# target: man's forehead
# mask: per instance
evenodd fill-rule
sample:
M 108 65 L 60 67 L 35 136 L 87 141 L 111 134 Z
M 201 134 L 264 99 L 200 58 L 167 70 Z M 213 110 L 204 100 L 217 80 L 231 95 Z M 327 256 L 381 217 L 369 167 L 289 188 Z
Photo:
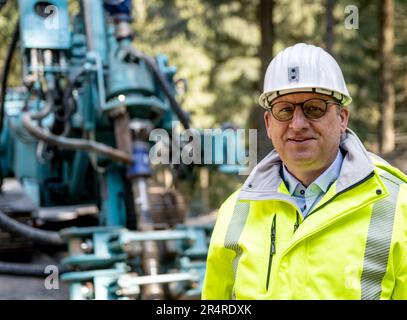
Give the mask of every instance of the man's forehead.
M 309 99 L 318 98 L 326 100 L 330 100 L 334 99 L 331 96 L 317 93 L 309 92 L 299 92 L 295 93 L 291 93 L 280 96 L 273 100 L 272 103 L 274 103 L 280 101 L 286 101 L 298 103 L 302 102 Z

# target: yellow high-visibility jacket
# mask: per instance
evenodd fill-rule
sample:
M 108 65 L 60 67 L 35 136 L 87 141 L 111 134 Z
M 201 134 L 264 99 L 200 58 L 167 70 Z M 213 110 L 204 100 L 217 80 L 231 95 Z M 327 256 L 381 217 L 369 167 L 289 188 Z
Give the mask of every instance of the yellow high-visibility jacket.
M 329 188 L 327 192 L 305 219 L 289 193 L 280 175 L 281 160 L 274 150 L 256 166 L 241 188 L 229 197 L 220 208 L 210 243 L 202 299 L 407 299 L 407 176 L 378 157 L 367 152 L 353 131 L 348 130 L 342 137 L 340 147 L 345 156 L 339 177 Z

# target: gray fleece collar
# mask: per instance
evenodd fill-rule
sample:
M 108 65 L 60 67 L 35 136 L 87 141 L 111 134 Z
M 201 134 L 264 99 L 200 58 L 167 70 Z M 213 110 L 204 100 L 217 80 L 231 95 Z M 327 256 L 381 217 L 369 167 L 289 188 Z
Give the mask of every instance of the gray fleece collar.
M 280 174 L 282 162 L 275 148 L 262 160 L 257 164 L 246 180 L 242 187 L 238 197 L 239 200 L 264 200 L 273 199 L 285 201 L 293 203 L 292 197 L 277 191 L 282 181 Z M 337 181 L 336 190 L 339 192 L 362 180 L 374 171 L 374 165 L 367 151 L 355 133 L 348 128 L 342 136 L 340 145 L 341 149 L 345 151 L 345 154 L 340 174 Z

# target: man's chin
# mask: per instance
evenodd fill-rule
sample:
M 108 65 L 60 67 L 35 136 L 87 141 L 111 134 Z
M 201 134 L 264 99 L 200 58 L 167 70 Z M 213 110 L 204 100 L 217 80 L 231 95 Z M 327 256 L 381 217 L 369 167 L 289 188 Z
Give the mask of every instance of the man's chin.
M 298 167 L 298 166 L 302 166 L 306 167 L 314 165 L 318 160 L 318 158 L 314 155 L 316 154 L 310 154 L 308 151 L 307 154 L 301 153 L 295 153 L 287 154 L 285 158 L 286 158 L 286 161 L 282 159 L 284 163 L 294 165 Z

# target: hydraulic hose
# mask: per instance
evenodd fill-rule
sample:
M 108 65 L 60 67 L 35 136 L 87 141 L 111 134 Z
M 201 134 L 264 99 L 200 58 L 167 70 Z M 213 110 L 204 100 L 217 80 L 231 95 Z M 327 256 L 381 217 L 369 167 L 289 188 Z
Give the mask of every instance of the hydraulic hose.
M 1 78 L 0 91 L 0 134 L 2 131 L 3 126 L 4 110 L 4 106 L 7 86 L 9 73 L 10 68 L 13 55 L 19 39 L 19 18 L 17 21 L 13 33 L 12 39 L 5 58 L 5 62 Z M 0 7 L 5 4 L 5 1 Z
M 16 235 L 27 238 L 31 240 L 36 243 L 39 243 L 53 245 L 62 245 L 66 244 L 65 240 L 61 236 L 59 232 L 51 231 L 41 230 L 19 222 L 12 218 L 11 218 L 0 210 L 0 227 L 9 232 Z
M 71 74 L 70 75 L 68 79 L 68 84 L 64 91 L 63 98 L 63 104 L 70 109 L 72 109 L 67 114 L 67 116 L 70 116 L 72 112 L 74 112 L 75 107 L 71 107 L 71 100 L 73 97 L 73 91 L 78 80 L 85 72 L 85 68 L 79 68 L 81 69 L 77 70 Z M 66 120 L 68 119 L 63 119 Z
M 16 275 L 21 276 L 46 277 L 47 273 L 45 271 L 48 265 L 37 264 L 29 263 L 24 263 L 4 262 L 0 262 L 0 274 Z M 69 271 L 63 266 L 58 266 L 58 273 L 61 274 L 65 273 Z
M 47 91 L 46 95 L 47 103 L 46 107 L 40 111 L 35 114 L 34 114 L 30 117 L 34 120 L 41 120 L 47 116 L 52 110 L 54 105 L 53 93 L 51 91 Z
M 28 132 L 38 139 L 43 141 L 48 144 L 67 149 L 72 149 L 81 150 L 98 153 L 106 156 L 114 160 L 128 164 L 132 164 L 133 160 L 131 156 L 125 152 L 115 149 L 105 144 L 89 140 L 84 139 L 68 138 L 56 135 L 49 132 L 36 125 L 32 121 L 32 117 L 29 112 L 25 112 L 22 116 L 22 121 L 23 125 Z
M 157 67 L 155 61 L 150 57 L 132 47 L 130 47 L 125 49 L 125 52 L 133 56 L 138 59 L 143 59 L 147 64 L 156 77 L 159 83 L 170 103 L 170 106 L 177 116 L 185 129 L 189 129 L 190 127 L 189 121 L 188 117 L 182 109 L 174 97 L 169 86 L 167 81 L 164 77 L 162 73 Z

